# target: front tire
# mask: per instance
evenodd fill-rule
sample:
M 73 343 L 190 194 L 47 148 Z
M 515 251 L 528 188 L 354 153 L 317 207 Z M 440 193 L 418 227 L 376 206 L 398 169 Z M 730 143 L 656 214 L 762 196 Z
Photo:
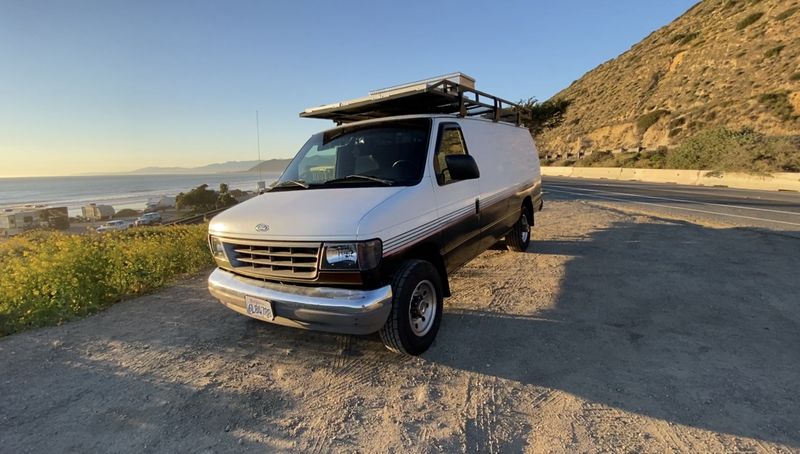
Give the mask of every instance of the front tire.
M 428 349 L 433 342 L 440 326 L 443 309 L 443 294 L 439 275 L 436 269 L 431 263 L 421 260 L 410 260 L 403 263 L 394 274 L 391 285 L 393 294 L 391 312 L 385 324 L 379 333 L 384 344 L 389 350 L 410 355 L 419 355 Z
M 530 244 L 531 231 L 531 227 L 533 223 L 532 214 L 527 206 L 522 206 L 520 217 L 506 238 L 506 243 L 509 250 L 517 252 L 525 252 Z

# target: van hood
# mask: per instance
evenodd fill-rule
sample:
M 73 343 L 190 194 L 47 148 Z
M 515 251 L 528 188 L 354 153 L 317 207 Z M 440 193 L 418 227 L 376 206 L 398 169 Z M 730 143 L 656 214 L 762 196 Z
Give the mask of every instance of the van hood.
M 371 210 L 382 202 L 407 188 L 404 187 L 357 187 L 353 188 L 303 189 L 265 193 L 230 208 L 215 216 L 211 221 L 209 227 L 209 234 L 247 239 L 320 240 L 352 240 L 357 238 L 359 221 Z

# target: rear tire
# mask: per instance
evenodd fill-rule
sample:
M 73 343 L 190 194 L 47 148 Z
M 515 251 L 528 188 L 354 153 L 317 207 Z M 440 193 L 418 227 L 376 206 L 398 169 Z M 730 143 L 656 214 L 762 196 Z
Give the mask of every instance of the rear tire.
M 440 325 L 443 311 L 443 294 L 439 275 L 436 269 L 431 263 L 421 260 L 408 260 L 402 264 L 394 274 L 391 285 L 393 294 L 391 311 L 385 324 L 379 332 L 382 341 L 389 350 L 408 355 L 419 355 L 428 349 L 434 341 Z
M 520 217 L 510 233 L 506 236 L 506 243 L 509 250 L 517 252 L 525 252 L 530 244 L 531 230 L 533 223 L 532 215 L 527 206 L 522 206 Z

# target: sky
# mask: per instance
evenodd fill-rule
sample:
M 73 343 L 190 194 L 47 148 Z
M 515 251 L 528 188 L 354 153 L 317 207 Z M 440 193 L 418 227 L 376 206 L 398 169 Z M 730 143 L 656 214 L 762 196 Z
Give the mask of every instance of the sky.
M 333 126 L 330 121 L 298 118 L 304 108 L 367 95 L 367 91 L 457 71 L 476 78 L 476 88 L 513 101 L 533 97 L 544 101 L 599 64 L 613 58 L 686 11 L 695 0 L 438 1 L 120 1 L 0 0 L 0 177 L 59 175 L 124 171 L 151 166 L 198 166 L 217 162 L 258 159 L 255 112 L 259 111 L 261 159 L 291 157 L 312 133 Z

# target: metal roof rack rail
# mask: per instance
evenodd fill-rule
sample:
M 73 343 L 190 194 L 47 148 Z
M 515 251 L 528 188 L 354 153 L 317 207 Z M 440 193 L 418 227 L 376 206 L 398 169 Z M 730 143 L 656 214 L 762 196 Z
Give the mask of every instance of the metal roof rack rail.
M 474 79 L 461 73 L 453 73 L 446 75 L 370 92 L 369 96 L 308 109 L 300 113 L 300 117 L 307 118 L 330 119 L 338 125 L 357 121 L 403 115 L 420 114 L 456 114 L 462 117 L 482 117 L 497 121 L 504 121 L 521 125 L 521 107 L 517 104 L 475 89 Z

